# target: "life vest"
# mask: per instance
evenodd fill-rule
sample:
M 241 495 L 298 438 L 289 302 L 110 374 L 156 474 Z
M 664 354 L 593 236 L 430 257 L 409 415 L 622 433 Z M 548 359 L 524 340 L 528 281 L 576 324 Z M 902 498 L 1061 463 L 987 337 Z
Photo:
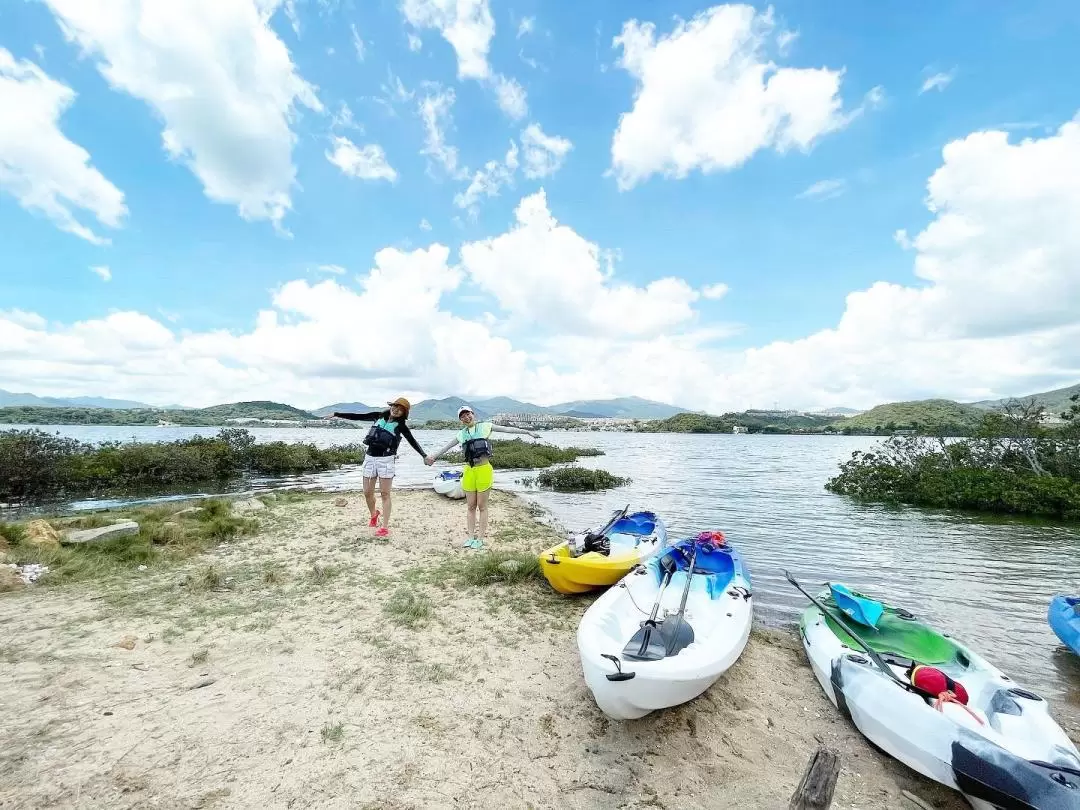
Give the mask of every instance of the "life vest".
M 472 466 L 478 461 L 483 458 L 493 456 L 493 446 L 490 440 L 486 437 L 473 436 L 462 442 L 462 449 L 467 463 Z M 472 428 L 467 428 L 462 431 L 463 435 L 468 436 L 481 425 L 477 425 Z M 490 429 L 487 434 L 490 435 Z
M 397 451 L 401 438 L 397 431 L 399 426 L 397 422 L 389 422 L 381 417 L 370 428 L 363 442 L 368 448 L 368 454 L 375 457 L 382 457 L 392 455 Z
M 955 696 L 957 702 L 965 706 L 968 702 L 969 696 L 965 687 L 937 668 L 924 665 L 914 665 L 910 672 L 909 678 L 913 687 L 921 693 L 927 696 L 936 698 L 947 692 Z

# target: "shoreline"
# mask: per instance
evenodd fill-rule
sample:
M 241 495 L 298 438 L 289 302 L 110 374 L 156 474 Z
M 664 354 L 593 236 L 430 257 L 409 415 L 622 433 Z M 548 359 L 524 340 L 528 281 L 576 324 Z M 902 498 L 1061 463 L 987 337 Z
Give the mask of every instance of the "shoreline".
M 211 807 L 304 806 L 389 808 L 420 807 L 785 807 L 819 741 L 839 750 L 842 766 L 833 807 L 913 808 L 904 789 L 942 810 L 967 807 L 957 794 L 922 778 L 869 746 L 827 701 L 811 673 L 795 632 L 757 626 L 741 659 L 711 689 L 690 703 L 625 723 L 610 721 L 597 709 L 581 676 L 576 647 L 576 623 L 594 596 L 558 596 L 542 578 L 478 586 L 464 580 L 484 555 L 460 548 L 464 507 L 421 488 L 396 491 L 391 543 L 374 542 L 359 492 L 267 498 L 258 530 L 181 563 L 129 570 L 105 580 L 32 588 L 0 596 L 0 624 L 10 630 L 0 648 L 0 721 L 9 739 L 0 756 L 0 804 L 7 806 Z M 489 548 L 502 555 L 538 552 L 563 536 L 540 520 L 542 511 L 514 494 L 493 493 Z

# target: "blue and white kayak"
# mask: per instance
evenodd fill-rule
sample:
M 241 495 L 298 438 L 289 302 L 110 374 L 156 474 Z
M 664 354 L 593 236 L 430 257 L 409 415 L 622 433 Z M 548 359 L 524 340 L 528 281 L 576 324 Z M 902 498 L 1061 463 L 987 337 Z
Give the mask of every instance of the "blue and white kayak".
M 458 470 L 448 470 L 438 473 L 435 477 L 433 483 L 434 491 L 451 499 L 463 499 L 465 496 L 461 483 L 463 475 L 462 471 Z
M 1048 623 L 1060 640 L 1075 653 L 1080 655 L 1080 597 L 1060 594 L 1053 597 L 1048 608 Z
M 577 639 L 584 677 L 600 709 L 611 718 L 623 720 L 639 718 L 653 711 L 685 703 L 700 695 L 737 661 L 747 642 L 752 624 L 752 599 L 750 578 L 737 551 L 725 542 L 719 533 L 708 533 L 673 544 L 635 568 L 588 607 L 579 624 Z M 697 550 L 692 577 L 688 568 L 696 545 Z M 640 642 L 644 637 L 654 641 L 648 648 Z M 685 611 L 678 613 L 685 592 Z

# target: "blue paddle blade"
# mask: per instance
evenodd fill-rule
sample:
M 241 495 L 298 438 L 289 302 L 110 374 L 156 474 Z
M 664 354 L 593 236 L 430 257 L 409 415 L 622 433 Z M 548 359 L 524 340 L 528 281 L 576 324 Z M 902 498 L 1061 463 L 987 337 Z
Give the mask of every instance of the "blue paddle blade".
M 855 595 L 845 586 L 841 584 L 830 584 L 830 589 L 833 599 L 840 610 L 853 620 L 863 625 L 876 629 L 877 623 L 883 614 L 884 608 L 880 602 Z

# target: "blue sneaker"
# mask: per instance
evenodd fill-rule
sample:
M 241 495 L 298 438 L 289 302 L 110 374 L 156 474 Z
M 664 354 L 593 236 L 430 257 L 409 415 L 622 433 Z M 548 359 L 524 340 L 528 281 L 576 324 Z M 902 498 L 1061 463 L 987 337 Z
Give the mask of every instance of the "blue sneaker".
M 464 542 L 464 547 L 472 549 L 477 550 L 483 549 L 483 541 L 478 538 L 470 538 Z

